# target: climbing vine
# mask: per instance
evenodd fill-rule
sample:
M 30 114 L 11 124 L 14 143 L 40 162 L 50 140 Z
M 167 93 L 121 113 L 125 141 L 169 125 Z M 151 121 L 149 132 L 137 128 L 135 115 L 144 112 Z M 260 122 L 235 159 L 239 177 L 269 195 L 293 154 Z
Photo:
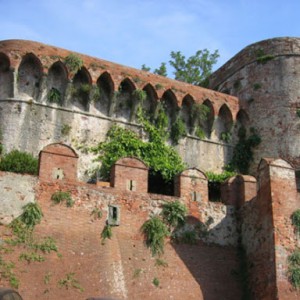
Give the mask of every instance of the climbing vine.
M 178 144 L 180 139 L 186 134 L 186 129 L 185 122 L 181 119 L 183 118 L 177 117 L 176 121 L 172 124 L 171 129 L 171 131 L 170 136 L 173 144 Z
M 135 132 L 116 125 L 113 125 L 107 133 L 107 140 L 98 144 L 98 145 L 90 150 L 99 156 L 95 159 L 102 162 L 102 163 L 99 173 L 101 179 L 105 180 L 109 179 L 110 170 L 113 164 L 119 159 L 126 156 L 131 156 L 139 158 L 145 162 L 149 167 L 152 174 L 156 174 L 159 173 L 166 182 L 170 181 L 175 175 L 184 169 L 184 164 L 175 149 L 165 144 L 167 136 L 163 126 L 164 119 L 158 119 L 155 126 L 147 119 L 140 115 L 139 119 L 142 124 L 144 129 L 148 135 L 148 142 L 143 141 Z
M 250 134 L 248 138 L 246 134 L 246 129 L 243 127 L 241 127 L 238 132 L 238 139 L 239 137 L 238 143 L 234 146 L 233 156 L 232 160 L 230 164 L 232 168 L 238 171 L 243 174 L 247 174 L 249 171 L 250 164 L 253 159 L 253 148 L 254 148 L 260 144 L 261 140 L 260 136 L 258 134 L 254 128 L 250 128 Z

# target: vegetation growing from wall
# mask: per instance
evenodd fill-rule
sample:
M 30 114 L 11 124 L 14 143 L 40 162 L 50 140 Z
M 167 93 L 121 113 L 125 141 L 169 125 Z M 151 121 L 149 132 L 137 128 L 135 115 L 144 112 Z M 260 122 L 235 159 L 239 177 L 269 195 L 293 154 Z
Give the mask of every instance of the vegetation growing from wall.
M 271 60 L 273 60 L 275 58 L 274 55 L 268 54 L 265 53 L 263 49 L 258 49 L 256 52 L 256 61 L 261 64 L 264 64 Z
M 58 282 L 59 287 L 63 287 L 67 289 L 67 290 L 71 288 L 79 289 L 82 293 L 84 290 L 82 286 L 81 286 L 79 282 L 75 277 L 75 273 L 71 272 L 66 274 L 65 278 L 60 279 Z
M 112 237 L 112 229 L 110 225 L 106 224 L 101 233 L 102 244 L 104 244 L 106 239 L 111 239 Z
M 68 192 L 60 191 L 56 191 L 56 192 L 52 194 L 51 198 L 52 202 L 56 204 L 61 204 L 59 203 L 65 202 L 67 207 L 72 207 L 74 205 L 75 201 L 73 200 L 71 195 L 70 192 L 66 191 Z
M 28 227 L 32 228 L 36 225 L 40 223 L 43 216 L 43 214 L 40 207 L 37 203 L 28 203 L 24 208 L 23 214 L 20 216 L 20 220 Z
M 173 143 L 173 144 L 177 145 L 178 144 L 180 139 L 185 136 L 186 132 L 186 127 L 185 122 L 181 119 L 183 118 L 177 117 L 176 121 L 172 124 L 171 129 L 170 137 Z
M 81 58 L 77 55 L 73 53 L 71 53 L 64 59 L 65 64 L 70 72 L 74 74 L 78 71 L 80 70 L 83 65 L 83 62 Z
M 233 171 L 228 171 L 226 170 L 221 173 L 217 174 L 212 172 L 206 172 L 206 175 L 208 180 L 209 200 L 212 201 L 220 201 L 221 199 L 221 184 L 227 180 L 229 178 L 236 175 L 237 173 Z
M 13 234 L 12 238 L 5 239 L 1 245 L 0 250 L 0 271 L 1 277 L 9 281 L 11 287 L 18 288 L 20 282 L 13 270 L 16 265 L 11 262 L 5 261 L 3 257 L 5 253 L 13 252 L 13 247 L 20 246 L 24 252 L 20 253 L 19 258 L 20 261 L 34 262 L 42 262 L 46 260 L 43 254 L 53 251 L 57 252 L 57 247 L 55 241 L 50 237 L 41 238 L 37 239 L 34 235 L 34 227 L 41 221 L 43 214 L 40 207 L 37 203 L 30 203 L 25 206 L 22 215 L 15 219 L 9 226 Z
M 147 94 L 144 90 L 138 89 L 137 89 L 133 91 L 133 95 L 138 101 L 143 102 L 145 99 L 146 101 L 147 95 Z
M 186 221 L 187 207 L 183 204 L 177 200 L 172 202 L 167 202 L 162 205 L 162 210 L 160 215 L 154 215 L 142 225 L 141 230 L 144 235 L 146 244 L 150 249 L 153 256 L 163 254 L 164 250 L 164 242 L 165 238 L 169 236 L 174 234 L 176 230 L 184 225 Z
M 91 149 L 94 153 L 98 155 L 97 160 L 102 162 L 101 168 L 99 173 L 101 180 L 108 180 L 112 165 L 119 159 L 123 157 L 130 156 L 139 158 L 145 162 L 149 166 L 151 174 L 161 174 L 162 178 L 167 182 L 172 180 L 174 176 L 184 169 L 184 164 L 175 149 L 165 144 L 167 138 L 167 134 L 165 128 L 165 118 L 160 116 L 156 120 L 155 125 L 145 118 L 140 115 L 140 120 L 142 123 L 144 129 L 148 135 L 148 142 L 144 142 L 136 133 L 130 130 L 122 128 L 116 125 L 113 125 L 108 132 L 106 141 Z
M 149 247 L 153 256 L 157 255 L 161 255 L 164 251 L 164 239 L 170 235 L 170 233 L 166 225 L 159 216 L 153 216 L 142 225 L 141 230 L 145 237 L 145 242 L 147 246 L 148 247 Z
M 235 145 L 233 153 L 233 157 L 230 163 L 230 166 L 237 171 L 243 174 L 248 174 L 251 161 L 253 160 L 253 148 L 254 148 L 260 144 L 261 140 L 260 136 L 258 134 L 254 128 L 250 128 L 250 134 L 247 138 L 246 129 L 243 127 L 241 127 L 238 132 L 238 137 L 239 139 L 237 144 Z
M 167 202 L 162 205 L 162 210 L 161 214 L 164 222 L 168 225 L 170 229 L 175 228 L 179 226 L 183 226 L 185 224 L 185 220 L 187 213 L 187 207 L 179 201 L 177 200 L 173 202 Z
M 294 211 L 292 215 L 291 216 L 292 224 L 293 224 L 295 228 L 297 233 L 300 233 L 300 209 L 299 209 L 295 211 Z
M 288 273 L 289 279 L 293 286 L 297 289 L 299 289 L 300 287 L 300 249 L 296 249 L 288 258 Z
M 62 96 L 60 91 L 57 89 L 53 87 L 52 87 L 48 93 L 48 96 L 47 97 L 49 102 L 52 103 L 61 104 L 62 100 Z
M 31 154 L 17 150 L 12 150 L 12 151 L 6 154 L 1 158 L 0 165 L 0 170 L 3 171 L 25 174 L 37 175 L 38 173 L 38 159 L 32 156 Z

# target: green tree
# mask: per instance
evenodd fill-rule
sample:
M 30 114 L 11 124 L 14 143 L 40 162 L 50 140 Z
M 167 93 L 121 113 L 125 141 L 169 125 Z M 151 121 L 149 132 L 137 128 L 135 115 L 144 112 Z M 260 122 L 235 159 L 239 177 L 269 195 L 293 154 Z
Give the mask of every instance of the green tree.
M 147 66 L 144 64 L 141 66 L 141 70 L 149 72 L 151 71 L 151 68 Z
M 217 60 L 219 56 L 218 50 L 215 50 L 212 54 L 207 48 L 202 50 L 198 50 L 195 54 L 187 58 L 179 51 L 173 51 L 170 53 L 171 59 L 169 62 L 170 66 L 174 69 L 173 73 L 176 80 L 177 80 L 204 87 L 208 87 L 208 77 L 211 75 L 213 66 L 217 63 Z M 162 62 L 159 68 L 155 69 L 153 73 L 163 76 L 167 76 L 168 75 L 166 63 Z M 142 66 L 142 70 L 147 71 L 151 71 L 151 69 L 144 64 Z
M 162 62 L 159 68 L 158 68 L 154 70 L 154 74 L 157 74 L 162 76 L 167 77 L 167 70 L 166 63 L 164 62 Z
M 195 55 L 193 55 L 186 59 L 186 57 L 179 51 L 176 52 L 172 51 L 171 54 L 171 58 L 172 58 L 169 62 L 172 67 L 176 70 L 172 73 L 175 75 L 175 79 L 181 81 L 189 83 L 195 85 L 203 86 L 207 86 L 208 82 L 207 80 L 209 75 L 211 74 L 213 65 L 216 64 L 217 60 L 219 56 L 218 49 L 211 53 L 206 48 L 202 50 L 198 50 Z

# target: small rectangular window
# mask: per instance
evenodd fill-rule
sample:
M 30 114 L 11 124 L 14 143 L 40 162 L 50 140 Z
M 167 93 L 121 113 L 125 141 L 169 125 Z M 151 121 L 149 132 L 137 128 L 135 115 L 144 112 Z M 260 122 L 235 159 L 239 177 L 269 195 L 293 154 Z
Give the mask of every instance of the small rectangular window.
M 108 225 L 115 226 L 119 226 L 120 224 L 120 210 L 119 206 L 115 205 L 109 205 L 108 210 L 108 219 L 107 221 Z
M 201 201 L 201 194 L 199 192 L 193 191 L 192 193 L 191 191 L 191 195 L 192 201 L 202 202 Z
M 127 190 L 132 191 L 136 191 L 136 181 L 132 180 L 127 180 Z

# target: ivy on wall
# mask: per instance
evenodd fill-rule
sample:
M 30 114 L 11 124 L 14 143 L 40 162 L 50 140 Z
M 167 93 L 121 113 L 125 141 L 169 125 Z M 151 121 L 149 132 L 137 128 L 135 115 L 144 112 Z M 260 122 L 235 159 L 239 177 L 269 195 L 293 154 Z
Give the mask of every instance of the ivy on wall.
M 251 161 L 253 160 L 253 148 L 254 148 L 260 144 L 261 140 L 260 136 L 258 134 L 254 128 L 250 128 L 250 134 L 247 138 L 246 129 L 243 127 L 241 127 L 238 132 L 238 137 L 239 139 L 237 143 L 234 148 L 233 155 L 233 157 L 230 163 L 231 168 L 234 169 L 243 174 L 248 174 Z
M 143 128 L 148 135 L 148 142 L 144 141 L 134 132 L 116 125 L 113 125 L 107 133 L 107 140 L 98 144 L 97 146 L 92 148 L 92 152 L 98 155 L 96 160 L 101 161 L 102 163 L 99 173 L 101 180 L 109 180 L 110 169 L 115 162 L 122 157 L 131 156 L 139 158 L 145 162 L 150 169 L 150 173 L 155 174 L 159 173 L 166 182 L 171 181 L 175 175 L 182 171 L 185 167 L 184 163 L 174 148 L 165 144 L 168 137 L 167 131 L 165 129 L 167 119 L 164 113 L 158 114 L 154 124 L 144 117 L 139 109 L 139 119 L 143 126 Z

